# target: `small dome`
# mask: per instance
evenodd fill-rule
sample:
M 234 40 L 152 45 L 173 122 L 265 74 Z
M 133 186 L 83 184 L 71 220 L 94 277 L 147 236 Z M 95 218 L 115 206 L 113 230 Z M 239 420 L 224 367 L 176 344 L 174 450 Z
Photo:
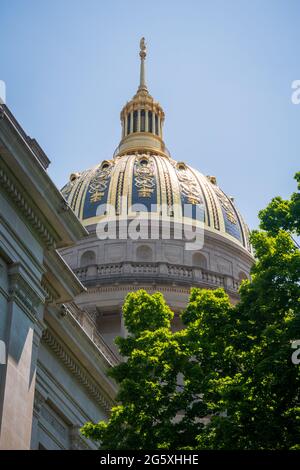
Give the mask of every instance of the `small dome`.
M 167 156 L 153 153 L 137 153 L 118 156 L 110 160 L 105 160 L 93 168 L 82 173 L 71 179 L 63 189 L 62 193 L 75 213 L 85 226 L 91 226 L 97 223 L 107 214 L 118 216 L 133 217 L 144 212 L 151 213 L 170 222 L 182 222 L 183 216 L 192 223 L 194 218 L 203 221 L 206 230 L 218 233 L 244 247 L 247 251 L 251 252 L 247 227 L 238 211 L 233 203 L 233 199 L 225 194 L 218 186 L 215 177 L 205 176 L 185 163 L 176 161 Z M 185 213 L 185 205 L 190 205 L 191 213 Z M 162 215 L 162 207 L 166 208 Z

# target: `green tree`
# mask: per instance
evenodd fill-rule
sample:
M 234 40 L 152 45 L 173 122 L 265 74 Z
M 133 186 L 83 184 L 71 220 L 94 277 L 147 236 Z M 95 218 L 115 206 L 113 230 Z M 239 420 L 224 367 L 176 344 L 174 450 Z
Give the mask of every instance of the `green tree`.
M 300 209 L 299 200 L 299 193 L 294 193 L 288 202 L 276 197 L 265 210 L 260 212 L 261 224 L 265 231 L 253 231 L 251 238 L 257 260 L 252 269 L 252 280 L 243 283 L 240 289 L 240 302 L 235 306 L 230 329 L 235 334 L 226 336 L 227 347 L 232 348 L 233 370 L 214 384 L 214 403 L 216 412 L 209 423 L 198 437 L 199 448 L 282 449 L 300 449 L 300 367 L 291 362 L 291 340 L 300 338 L 300 253 L 292 238 L 293 234 L 299 234 Z M 295 176 L 298 182 L 300 173 Z
M 214 290 L 192 289 L 189 303 L 182 315 L 183 329 L 172 334 L 170 323 L 173 315 L 160 294 L 149 295 L 144 291 L 128 294 L 123 309 L 125 324 L 129 333 L 127 338 L 118 338 L 117 343 L 125 360 L 109 373 L 119 383 L 118 405 L 113 408 L 109 421 L 97 424 L 87 423 L 83 429 L 83 435 L 98 441 L 103 449 L 155 449 L 159 448 L 178 449 L 300 449 L 300 367 L 291 362 L 291 340 L 300 339 L 300 255 L 292 236 L 299 234 L 299 193 L 294 193 L 288 202 L 276 197 L 260 215 L 262 230 L 252 232 L 251 239 L 257 260 L 251 271 L 251 281 L 243 281 L 240 290 L 240 302 L 233 306 L 223 289 Z
M 265 230 L 271 235 L 276 235 L 280 230 L 284 230 L 293 235 L 293 234 L 300 235 L 300 192 L 299 194 L 300 186 L 300 172 L 297 172 L 294 177 L 298 184 L 298 192 L 294 192 L 289 200 L 285 200 L 278 196 L 272 199 L 271 203 L 264 210 L 260 211 L 259 216 L 261 222 L 260 227 Z
M 111 369 L 109 373 L 119 385 L 119 390 L 117 398 L 118 405 L 112 408 L 111 416 L 108 422 L 103 421 L 98 424 L 87 423 L 81 431 L 85 436 L 98 441 L 102 449 L 144 449 L 167 448 L 178 445 L 173 441 L 179 440 L 180 431 L 177 426 L 175 418 L 181 406 L 181 390 L 178 386 L 178 374 L 186 360 L 184 352 L 180 351 L 178 339 L 182 333 L 172 333 L 169 325 L 173 315 L 160 293 L 150 295 L 142 290 L 127 295 L 123 308 L 124 321 L 129 335 L 125 338 L 118 337 L 116 341 L 121 354 L 127 360 L 119 365 Z

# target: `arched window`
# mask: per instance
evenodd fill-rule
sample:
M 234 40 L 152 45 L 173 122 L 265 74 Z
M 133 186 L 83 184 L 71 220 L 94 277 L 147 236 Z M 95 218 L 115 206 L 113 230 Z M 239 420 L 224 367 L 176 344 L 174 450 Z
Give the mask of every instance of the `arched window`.
M 134 111 L 133 116 L 133 132 L 137 132 L 138 115 L 138 111 Z
M 152 133 L 153 131 L 152 115 L 152 111 L 148 111 L 148 132 Z
M 131 116 L 130 112 L 127 116 L 127 136 L 130 132 L 131 124 Z
M 199 267 L 201 267 L 205 269 L 207 268 L 207 261 L 206 257 L 202 254 L 198 252 L 196 252 L 193 256 L 193 265 Z
M 86 251 L 82 254 L 80 262 L 80 267 L 85 267 L 96 263 L 96 256 L 94 251 L 90 250 Z
M 159 116 L 155 115 L 155 134 L 158 135 L 159 135 L 158 121 L 158 117 Z
M 136 254 L 137 261 L 152 261 L 153 257 L 153 254 L 152 249 L 150 246 L 146 245 L 141 245 L 137 247 Z
M 141 110 L 141 126 L 140 130 L 141 132 L 145 132 L 145 110 Z

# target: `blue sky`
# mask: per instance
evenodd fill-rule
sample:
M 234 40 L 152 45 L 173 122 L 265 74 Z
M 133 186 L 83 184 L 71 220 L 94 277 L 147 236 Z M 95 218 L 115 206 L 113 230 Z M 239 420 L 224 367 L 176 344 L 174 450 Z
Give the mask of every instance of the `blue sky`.
M 0 79 L 6 82 L 8 105 L 28 134 L 36 138 L 51 160 L 50 175 L 59 187 L 63 187 L 71 172 L 83 170 L 111 157 L 120 140 L 119 114 L 122 107 L 135 93 L 138 83 L 139 65 L 138 48 L 140 37 L 145 35 L 148 46 L 147 79 L 149 91 L 162 105 L 166 114 L 164 139 L 174 159 L 189 163 L 205 174 L 216 175 L 219 186 L 234 198 L 251 229 L 257 226 L 257 213 L 275 195 L 286 197 L 295 189 L 293 174 L 300 169 L 299 148 L 300 106 L 291 103 L 291 82 L 300 78 L 300 2 L 291 0 L 202 0 L 153 0 L 149 1 L 123 0 L 0 0 Z

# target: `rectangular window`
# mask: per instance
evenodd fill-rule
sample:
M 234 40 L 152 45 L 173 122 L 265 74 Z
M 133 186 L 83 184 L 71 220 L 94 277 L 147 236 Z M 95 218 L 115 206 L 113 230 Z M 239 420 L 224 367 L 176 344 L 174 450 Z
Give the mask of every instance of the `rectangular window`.
M 158 135 L 159 135 L 158 121 L 158 117 L 159 116 L 155 115 L 155 134 Z
M 134 111 L 133 116 L 133 132 L 137 132 L 137 128 L 138 116 L 138 112 L 136 111 Z
M 152 111 L 149 111 L 148 114 L 148 130 L 151 134 L 153 132 L 152 117 Z
M 131 117 L 131 114 L 128 114 L 127 119 L 127 135 L 130 134 Z
M 145 110 L 141 110 L 141 132 L 145 132 Z

